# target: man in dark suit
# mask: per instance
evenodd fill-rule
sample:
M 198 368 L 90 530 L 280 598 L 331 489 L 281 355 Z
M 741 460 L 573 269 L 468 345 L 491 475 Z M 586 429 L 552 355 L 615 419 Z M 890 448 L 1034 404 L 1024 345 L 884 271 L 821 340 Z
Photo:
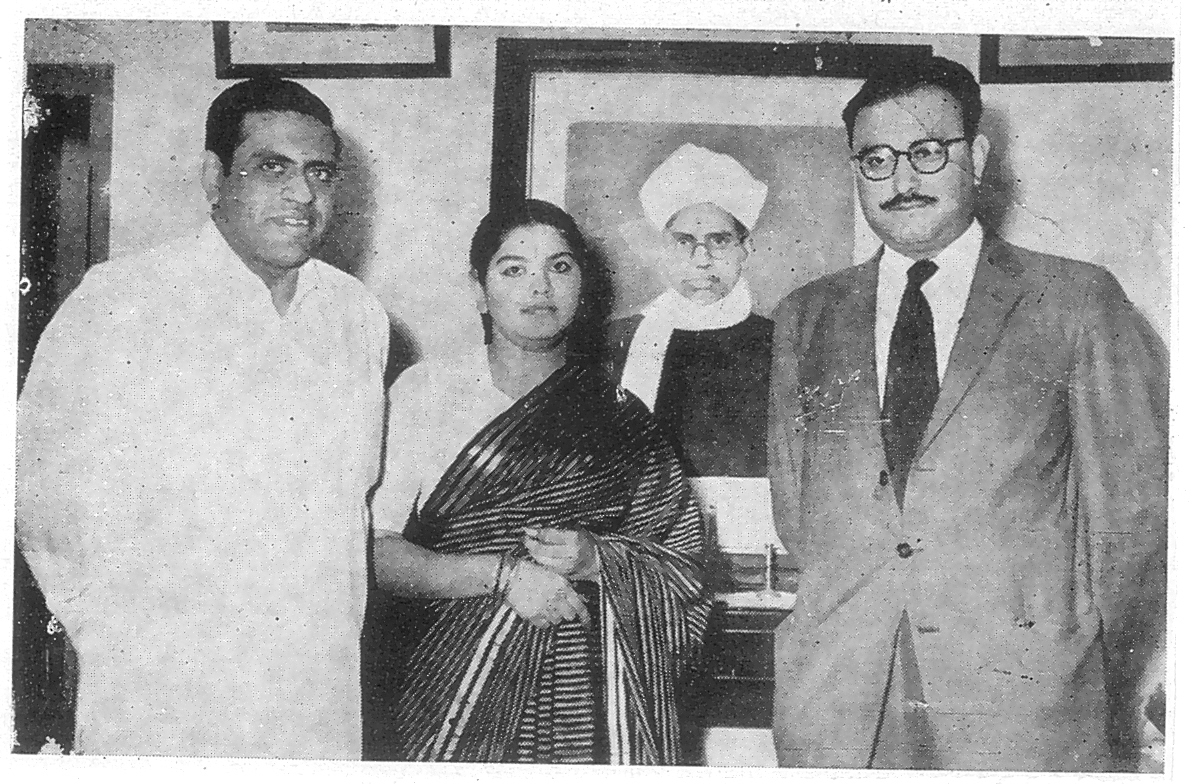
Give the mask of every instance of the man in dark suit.
M 871 77 L 843 111 L 863 214 L 884 245 L 868 262 L 816 280 L 790 295 L 777 309 L 769 423 L 769 467 L 777 526 L 801 573 L 797 608 L 776 633 L 775 739 L 782 766 L 1099 771 L 1131 766 L 1145 664 L 1164 646 L 1166 548 L 1168 361 L 1164 347 L 1109 272 L 1093 265 L 1021 249 L 982 229 L 973 216 L 990 143 L 977 131 L 982 107 L 976 80 L 958 63 L 935 57 Z

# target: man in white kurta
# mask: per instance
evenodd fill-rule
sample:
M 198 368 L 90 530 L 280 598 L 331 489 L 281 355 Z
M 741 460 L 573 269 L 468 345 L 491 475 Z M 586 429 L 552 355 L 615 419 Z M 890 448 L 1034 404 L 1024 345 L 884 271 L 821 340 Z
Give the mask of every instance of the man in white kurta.
M 359 281 L 313 258 L 295 266 L 293 295 L 281 313 L 270 287 L 228 243 L 227 204 L 214 210 L 216 221 L 177 243 L 94 267 L 44 332 L 17 408 L 17 539 L 48 601 L 79 653 L 76 752 L 300 758 L 361 758 L 359 635 L 365 606 L 367 523 L 366 494 L 378 476 L 384 402 L 382 380 L 388 333 L 387 315 Z

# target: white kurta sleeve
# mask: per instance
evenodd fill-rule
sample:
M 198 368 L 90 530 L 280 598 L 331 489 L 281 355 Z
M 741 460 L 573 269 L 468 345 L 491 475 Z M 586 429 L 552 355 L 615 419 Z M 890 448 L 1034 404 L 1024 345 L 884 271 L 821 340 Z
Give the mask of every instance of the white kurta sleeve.
M 375 532 L 402 533 L 416 501 L 429 457 L 426 447 L 427 428 L 424 415 L 423 397 L 428 381 L 426 370 L 420 365 L 406 370 L 392 385 L 387 396 L 387 425 L 382 480 L 371 502 L 372 522 Z
M 143 382 L 143 356 L 135 328 L 145 313 L 134 297 L 120 297 L 120 283 L 98 267 L 64 304 L 42 336 L 16 410 L 17 463 L 16 528 L 18 543 L 46 598 L 48 606 L 76 640 L 91 622 L 104 616 L 106 604 L 112 600 L 102 589 L 113 578 L 114 556 L 137 545 L 139 511 L 153 492 L 160 469 L 140 437 L 155 397 Z M 128 584 L 128 574 L 119 581 Z
M 390 322 L 385 310 L 377 302 L 376 307 L 370 308 L 370 344 L 367 348 L 378 361 L 379 372 L 384 373 L 387 365 L 390 345 Z

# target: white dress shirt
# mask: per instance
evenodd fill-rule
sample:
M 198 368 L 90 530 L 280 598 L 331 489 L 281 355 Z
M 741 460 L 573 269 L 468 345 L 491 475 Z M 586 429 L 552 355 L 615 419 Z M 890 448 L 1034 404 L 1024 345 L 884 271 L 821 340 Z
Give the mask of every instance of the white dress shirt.
M 360 759 L 361 745 L 359 642 L 366 596 L 367 493 L 379 474 L 383 417 L 382 377 L 389 326 L 384 310 L 357 279 L 314 259 L 303 265 L 286 315 L 277 312 L 268 290 L 209 223 L 197 236 L 136 256 L 94 266 L 44 332 L 17 407 L 17 534 L 23 553 L 79 655 L 76 750 L 88 754 Z
M 936 272 L 921 288 L 932 309 L 939 381 L 945 377 L 949 357 L 967 301 L 983 241 L 983 229 L 974 219 L 968 229 L 950 245 L 930 260 L 939 266 Z M 902 297 L 907 284 L 907 271 L 918 259 L 911 259 L 886 246 L 880 258 L 876 306 L 875 346 L 878 390 L 881 402 L 884 397 L 890 340 Z

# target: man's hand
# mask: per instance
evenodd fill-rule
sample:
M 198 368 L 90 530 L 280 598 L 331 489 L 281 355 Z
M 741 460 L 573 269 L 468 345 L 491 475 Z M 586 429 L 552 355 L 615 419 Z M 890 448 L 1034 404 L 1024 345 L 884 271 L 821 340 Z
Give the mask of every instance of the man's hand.
M 506 595 L 506 601 L 518 615 L 538 628 L 548 628 L 564 620 L 577 619 L 587 626 L 590 619 L 583 600 L 572 587 L 567 579 L 551 570 L 532 561 L 523 559 L 514 565 Z
M 524 527 L 524 544 L 531 558 L 537 563 L 571 580 L 592 580 L 598 573 L 598 557 L 592 535 L 585 531 L 535 527 Z

